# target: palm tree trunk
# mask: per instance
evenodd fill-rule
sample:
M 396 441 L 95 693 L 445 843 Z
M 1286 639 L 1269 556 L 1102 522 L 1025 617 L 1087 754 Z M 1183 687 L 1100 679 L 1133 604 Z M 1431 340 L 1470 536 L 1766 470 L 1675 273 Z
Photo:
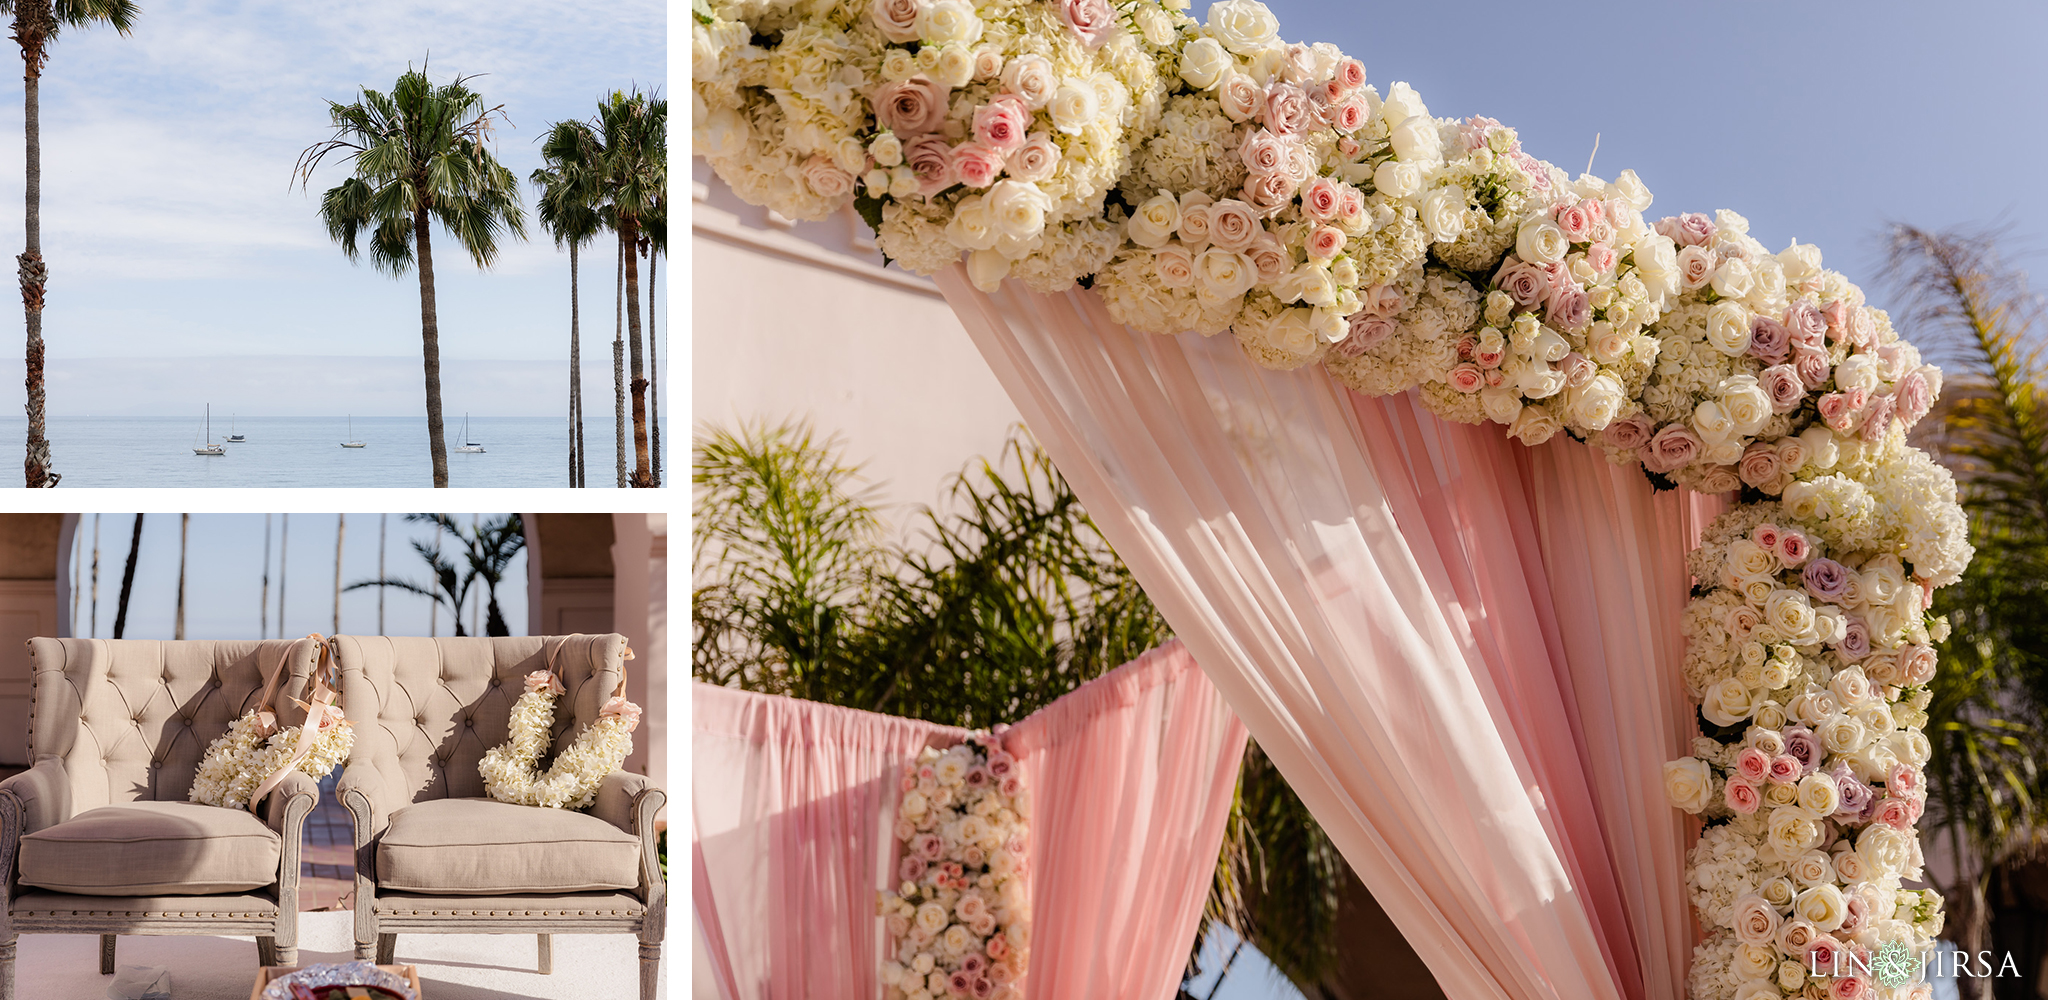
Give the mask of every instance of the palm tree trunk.
M 278 623 L 278 638 L 283 638 L 286 627 L 286 597 L 289 514 L 284 512 L 280 517 L 280 532 L 277 617 Z
M 25 251 L 17 258 L 20 285 L 24 304 L 26 335 L 25 376 L 27 429 L 24 468 L 26 487 L 36 488 L 56 485 L 59 477 L 50 471 L 51 457 L 47 440 L 44 373 L 45 355 L 42 327 L 47 271 L 41 252 L 40 233 L 40 147 L 39 80 L 46 57 L 45 43 L 55 24 L 50 0 L 21 0 L 15 4 L 15 37 L 19 41 L 24 59 L 25 209 Z
M 263 566 L 261 576 L 261 583 L 259 639 L 269 639 L 269 564 L 272 514 L 265 513 L 265 530 Z
M 337 534 L 335 564 L 332 627 L 332 634 L 341 634 L 340 616 L 341 609 L 343 548 L 345 535 L 345 513 L 337 513 Z
M 138 513 L 135 517 L 130 551 L 128 555 L 118 599 L 117 612 L 113 630 L 113 638 L 119 639 L 124 637 L 126 618 L 131 595 L 142 533 L 144 514 Z
M 623 489 L 629 486 L 626 468 L 625 450 L 626 446 L 625 419 L 626 390 L 623 333 L 624 262 L 627 255 L 625 244 L 622 238 L 615 263 L 617 268 L 615 290 L 615 339 L 613 345 L 615 388 L 615 418 L 617 487 Z
M 95 513 L 94 518 L 93 549 L 91 567 L 91 585 L 88 638 L 97 638 L 97 610 L 99 590 L 100 529 L 101 513 Z
M 447 454 L 444 440 L 436 300 L 428 213 L 424 206 L 415 211 L 415 236 L 419 269 L 425 390 L 432 469 L 433 486 L 440 489 L 448 486 Z
M 652 485 L 659 488 L 662 484 L 662 457 L 660 437 L 658 378 L 659 373 L 656 326 L 656 294 L 658 286 L 656 279 L 658 250 L 650 244 L 648 276 L 648 306 L 647 329 L 649 394 L 649 424 L 651 444 Z
M 185 512 L 181 515 L 180 556 L 173 640 L 183 640 L 185 636 L 185 614 L 186 602 L 187 560 L 190 514 Z
M 579 333 L 580 307 L 578 296 L 578 250 L 576 241 L 571 239 L 569 250 L 572 282 L 571 293 L 572 309 L 570 383 L 570 459 L 569 478 L 571 487 L 583 487 L 582 472 L 583 468 L 580 355 Z
M 644 488 L 653 486 L 646 410 L 647 380 L 644 376 L 637 256 L 638 225 L 630 218 L 623 218 L 621 222 L 619 237 L 625 250 L 624 275 L 627 329 L 630 348 L 631 398 L 635 462 L 632 486 Z

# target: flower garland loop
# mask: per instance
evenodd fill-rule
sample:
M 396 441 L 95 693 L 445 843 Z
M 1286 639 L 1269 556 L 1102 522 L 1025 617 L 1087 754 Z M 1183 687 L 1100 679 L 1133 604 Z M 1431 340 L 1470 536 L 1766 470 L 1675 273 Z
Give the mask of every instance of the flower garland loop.
M 892 946 L 892 958 L 880 967 L 885 1000 L 934 1000 L 941 997 L 972 997 L 976 1000 L 1012 1000 L 1021 997 L 1030 948 L 1030 907 L 1026 892 L 1028 800 L 1016 760 L 1002 749 L 999 732 L 975 734 L 968 741 L 944 751 L 928 748 L 904 769 L 895 832 L 901 847 L 897 891 L 880 893 L 880 905 Z
M 1200 22 L 1167 0 L 824 0 L 795 7 L 758 0 L 698 0 L 693 31 L 693 143 L 741 197 L 794 218 L 818 218 L 852 202 L 875 227 L 884 253 L 926 274 L 960 263 L 984 292 L 1010 277 L 1049 294 L 1086 282 L 1116 321 L 1144 334 L 1230 333 L 1248 358 L 1277 370 L 1314 365 L 1366 396 L 1412 391 L 1444 420 L 1495 424 L 1530 446 L 1565 432 L 1666 489 L 1682 486 L 1733 500 L 1689 558 L 1696 585 L 1684 615 L 1686 688 L 1701 709 L 1694 754 L 1665 767 L 1670 801 L 1707 821 L 1685 875 L 1708 938 L 1694 951 L 1693 999 L 1922 997 L 1929 987 L 1873 979 L 1872 955 L 1925 954 L 1943 921 L 1938 896 L 1901 885 L 1920 876 L 1928 686 L 1948 623 L 1927 613 L 1934 589 L 1957 581 L 1973 554 L 1952 476 L 1906 440 L 1940 393 L 1942 377 L 1812 244 L 1768 252 L 1735 211 L 1649 216 L 1652 194 L 1636 173 L 1575 177 L 1524 152 L 1515 131 L 1490 118 L 1436 119 L 1409 85 L 1368 86 L 1364 66 L 1332 45 L 1283 42 L 1276 17 L 1258 0 L 1218 0 Z
M 259 706 L 231 722 L 226 732 L 209 745 L 196 770 L 187 800 L 234 809 L 255 809 L 285 773 L 295 769 L 318 780 L 347 758 L 353 746 L 353 728 L 340 707 L 332 704 L 333 691 L 328 676 L 332 667 L 331 653 L 318 635 L 308 637 L 321 647 L 312 703 L 294 700 L 307 714 L 307 723 L 279 730 L 269 703 L 290 654 L 282 658 L 267 682 Z M 314 727 L 310 735 L 305 732 L 305 725 Z
M 643 713 L 640 707 L 615 694 L 600 710 L 600 716 L 557 755 L 545 774 L 537 770 L 537 761 L 552 741 L 552 721 L 557 700 L 566 690 L 551 668 L 530 672 L 524 679 L 524 692 L 509 712 L 509 741 L 485 752 L 478 765 L 489 797 L 507 803 L 556 808 L 582 809 L 591 805 L 605 776 L 618 770 L 633 750 L 631 735 Z

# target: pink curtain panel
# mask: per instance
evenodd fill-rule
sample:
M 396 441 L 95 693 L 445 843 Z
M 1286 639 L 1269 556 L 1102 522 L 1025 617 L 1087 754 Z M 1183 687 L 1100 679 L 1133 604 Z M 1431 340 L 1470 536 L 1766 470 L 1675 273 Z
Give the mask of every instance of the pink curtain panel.
M 1026 998 L 1089 996 L 1120 1000 L 1168 1000 L 1178 984 L 1216 861 L 1247 733 L 1185 649 L 1176 641 L 1084 685 L 1011 728 L 1004 745 L 1020 759 L 1031 803 L 1032 954 Z M 899 769 L 927 746 L 948 747 L 968 735 L 962 729 L 696 683 L 693 687 L 693 903 L 700 945 L 724 1000 L 873 1000 L 885 944 L 875 895 L 893 884 L 895 849 L 891 834 Z
M 940 287 L 1038 439 L 1189 649 L 1452 998 L 1679 1000 L 1692 939 L 1680 864 L 1689 831 L 1661 797 L 1661 763 L 1683 752 L 1692 714 L 1678 686 L 1679 618 L 1689 585 L 1681 556 L 1713 509 L 1687 494 L 1655 495 L 1637 473 L 1607 468 L 1601 456 L 1564 438 L 1534 450 L 1506 441 L 1497 428 L 1446 424 L 1408 397 L 1361 398 L 1319 371 L 1271 372 L 1247 360 L 1229 338 L 1142 336 L 1113 323 L 1093 293 L 1034 294 L 1013 281 L 985 295 L 957 267 L 938 276 Z

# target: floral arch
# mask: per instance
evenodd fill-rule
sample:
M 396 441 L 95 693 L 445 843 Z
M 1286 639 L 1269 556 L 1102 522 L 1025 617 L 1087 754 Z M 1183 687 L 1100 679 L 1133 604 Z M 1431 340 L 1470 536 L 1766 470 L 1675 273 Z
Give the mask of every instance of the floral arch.
M 1315 369 L 1367 398 L 1410 393 L 1445 422 L 1496 426 L 1528 446 L 1565 433 L 1653 483 L 1727 501 L 1686 558 L 1693 588 L 1682 610 L 1683 660 L 1653 665 L 1677 673 L 1698 711 L 1692 754 L 1662 765 L 1668 802 L 1704 821 L 1684 877 L 1705 936 L 1693 951 L 1688 992 L 1695 998 L 1907 996 L 1917 989 L 1865 972 L 1888 946 L 1926 951 L 1943 920 L 1937 895 L 1901 887 L 1919 876 L 1926 708 L 1945 622 L 1927 615 L 1934 589 L 1957 581 L 1972 554 L 1951 476 L 1906 439 L 1940 391 L 1941 374 L 1810 244 L 1769 252 L 1734 211 L 1650 216 L 1651 192 L 1635 174 L 1573 177 L 1522 152 L 1514 130 L 1487 118 L 1436 119 L 1409 85 L 1369 86 L 1363 64 L 1327 44 L 1286 44 L 1273 15 L 1257 0 L 1219 0 L 1199 22 L 1169 1 L 1047 0 L 698 0 L 693 63 L 695 147 L 742 197 L 794 218 L 818 218 L 853 201 L 891 259 L 960 293 L 1071 295 L 1077 283 L 1098 299 L 1102 336 L 1230 333 L 1245 356 L 1269 370 Z

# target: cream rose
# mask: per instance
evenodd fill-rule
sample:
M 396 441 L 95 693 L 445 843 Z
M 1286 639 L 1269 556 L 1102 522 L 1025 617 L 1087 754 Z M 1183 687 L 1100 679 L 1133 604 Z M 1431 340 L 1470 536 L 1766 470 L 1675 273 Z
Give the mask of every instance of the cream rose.
M 1407 198 L 1420 190 L 1423 178 L 1420 166 L 1395 160 L 1387 160 L 1374 169 L 1373 182 L 1379 192 L 1393 198 Z
M 1098 90 L 1088 81 L 1068 81 L 1059 86 L 1048 106 L 1056 129 L 1066 134 L 1079 135 L 1099 118 L 1102 109 Z
M 1206 304 L 1216 305 L 1239 297 L 1256 285 L 1257 273 L 1255 266 L 1241 254 L 1219 247 L 1212 246 L 1197 256 L 1195 266 L 1195 285 L 1199 299 Z
M 1732 357 L 1741 356 L 1747 351 L 1751 343 L 1753 313 L 1739 302 L 1723 301 L 1713 305 L 1708 313 L 1707 332 L 1707 341 L 1715 350 Z
M 1235 68 L 1235 62 L 1217 39 L 1210 37 L 1200 37 L 1191 42 L 1182 50 L 1180 66 L 1181 78 L 1196 90 L 1208 90 L 1223 80 L 1225 73 Z
M 1162 286 L 1170 288 L 1187 288 L 1195 285 L 1194 256 L 1186 247 L 1177 244 L 1160 248 L 1155 252 L 1154 263 L 1159 282 Z
M 1534 446 L 1544 443 L 1561 429 L 1561 423 L 1548 407 L 1530 405 L 1522 408 L 1508 427 L 1508 435 L 1522 441 L 1525 445 Z
M 1726 678 L 1708 688 L 1702 701 L 1701 710 L 1707 720 L 1718 726 L 1732 726 L 1748 720 L 1757 707 L 1758 693 L 1746 687 L 1734 678 Z
M 1780 858 L 1794 858 L 1818 845 L 1825 834 L 1819 816 L 1797 805 L 1778 806 L 1771 812 L 1767 826 L 1767 840 Z
M 1735 900 L 1733 928 L 1736 939 L 1744 944 L 1760 946 L 1773 942 L 1780 926 L 1780 918 L 1777 909 L 1769 901 L 1758 895 L 1749 895 Z
M 1023 100 L 1027 108 L 1037 110 L 1051 102 L 1059 84 L 1058 76 L 1051 62 L 1044 56 L 1033 54 L 1016 56 L 1004 67 L 1001 77 L 1005 89 Z
M 1140 205 L 1127 224 L 1127 237 L 1134 243 L 1152 250 L 1162 247 L 1172 238 L 1179 225 L 1179 201 L 1171 192 L 1161 192 Z
M 1816 885 L 1803 891 L 1794 900 L 1793 913 L 1796 917 L 1809 923 L 1822 932 L 1831 932 L 1840 926 L 1847 913 L 1846 901 L 1839 887 L 1831 883 Z
M 1278 25 L 1277 17 L 1263 4 L 1254 0 L 1220 0 L 1209 8 L 1205 25 L 1207 35 L 1216 40 L 1231 52 L 1240 55 L 1252 55 L 1278 43 Z
M 999 252 L 991 249 L 971 251 L 967 259 L 967 271 L 971 281 L 977 289 L 990 294 L 997 291 L 1010 269 L 1012 263 Z
M 1044 227 L 1044 215 L 1050 200 L 1032 183 L 1007 178 L 990 188 L 988 202 L 993 228 L 1002 235 L 1010 238 L 1027 240 L 1042 234 Z
M 1447 243 L 1456 241 L 1464 231 L 1467 194 L 1463 187 L 1447 186 L 1436 190 L 1425 196 L 1419 210 L 1420 222 L 1436 242 Z
M 1409 162 L 1425 162 L 1437 160 L 1441 154 L 1441 139 L 1434 119 L 1421 115 L 1409 117 L 1393 127 L 1389 136 L 1389 144 L 1400 159 Z
M 917 0 L 874 0 L 870 10 L 871 16 L 883 36 L 891 42 L 904 43 L 917 40 L 919 36 L 918 25 L 924 5 Z
M 1570 248 L 1569 241 L 1562 230 L 1547 217 L 1539 216 L 1524 222 L 1518 230 L 1516 244 L 1516 252 L 1524 261 L 1536 264 L 1545 264 L 1561 262 Z
M 970 45 L 980 39 L 983 31 L 983 22 L 975 13 L 973 4 L 966 0 L 936 0 L 922 12 L 918 20 L 918 34 L 925 43 L 933 45 Z
M 1249 120 L 1263 108 L 1265 92 L 1254 79 L 1246 74 L 1233 70 L 1225 73 L 1218 87 L 1217 99 L 1224 115 L 1233 122 L 1243 122 Z
M 1598 374 L 1580 388 L 1572 390 L 1569 403 L 1572 422 L 1586 431 L 1601 431 L 1611 424 L 1626 398 L 1625 390 L 1618 380 L 1607 374 Z

